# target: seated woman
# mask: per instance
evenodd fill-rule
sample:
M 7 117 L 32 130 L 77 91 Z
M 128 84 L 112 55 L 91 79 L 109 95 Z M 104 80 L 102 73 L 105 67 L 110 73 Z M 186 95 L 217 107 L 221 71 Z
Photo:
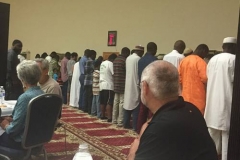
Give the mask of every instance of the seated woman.
M 5 131 L 0 137 L 0 146 L 2 146 L 15 149 L 22 149 L 21 143 L 25 126 L 25 121 L 27 110 L 28 103 L 29 103 L 31 99 L 35 97 L 44 93 L 37 84 L 40 78 L 41 74 L 40 68 L 39 67 L 36 62 L 35 62 L 31 60 L 25 60 L 17 66 L 17 71 L 18 77 L 21 81 L 23 85 L 23 87 L 27 89 L 26 90 L 22 95 L 20 95 L 18 99 L 12 114 L 13 118 L 5 118 L 0 124 L 0 125 Z

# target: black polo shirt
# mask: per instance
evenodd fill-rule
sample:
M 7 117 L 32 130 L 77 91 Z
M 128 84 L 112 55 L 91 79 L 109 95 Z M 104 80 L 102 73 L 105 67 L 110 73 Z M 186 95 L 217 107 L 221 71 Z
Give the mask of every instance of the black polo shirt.
M 184 101 L 182 97 L 179 97 L 179 99 L 175 101 L 170 102 L 162 106 L 154 115 L 148 126 L 142 136 L 140 140 L 138 151 L 137 149 L 135 160 L 218 160 L 216 149 L 213 141 L 210 136 L 204 119 L 202 115 L 198 109 L 192 104 Z

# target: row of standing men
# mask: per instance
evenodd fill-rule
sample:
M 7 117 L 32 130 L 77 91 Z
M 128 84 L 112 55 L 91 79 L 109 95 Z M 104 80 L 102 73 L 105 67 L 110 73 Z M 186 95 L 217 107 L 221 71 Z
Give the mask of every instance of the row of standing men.
M 180 82 L 181 86 L 180 90 L 184 100 L 192 103 L 200 110 L 204 117 L 210 134 L 215 143 L 218 154 L 222 154 L 222 160 L 227 160 L 228 141 L 229 135 L 230 122 L 233 85 L 235 64 L 236 38 L 232 37 L 224 38 L 222 45 L 223 52 L 216 55 L 211 58 L 207 64 L 203 59 L 207 56 L 209 51 L 208 46 L 204 44 L 199 45 L 191 56 L 185 57 L 180 54 L 185 45 L 184 41 L 177 41 L 174 46 L 174 50 L 163 58 L 165 60 L 171 63 L 178 68 L 179 72 Z
M 92 55 L 86 51 L 84 56 L 76 66 L 80 69 L 80 90 L 79 109 L 89 113 L 89 114 L 96 115 L 100 118 L 116 124 L 125 128 L 131 128 L 130 121 L 132 115 L 132 129 L 139 132 L 143 124 L 152 116 L 147 107 L 142 104 L 140 98 L 140 91 L 141 75 L 143 70 L 147 65 L 156 60 L 157 45 L 151 41 L 147 46 L 147 52 L 143 57 L 144 51 L 144 47 L 136 45 L 131 56 L 128 48 L 124 47 L 119 56 L 113 54 L 105 61 L 101 63 L 94 61 L 96 55 Z M 180 95 L 183 96 L 184 100 L 193 103 L 201 112 L 205 118 L 211 136 L 215 142 L 218 154 L 222 154 L 222 159 L 226 159 L 227 155 L 228 139 L 230 123 L 231 107 L 232 94 L 235 63 L 236 38 L 232 37 L 228 37 L 223 40 L 223 53 L 214 56 L 207 64 L 204 59 L 209 54 L 209 47 L 205 44 L 198 45 L 194 52 L 186 57 L 182 54 L 186 46 L 184 41 L 180 40 L 175 42 L 172 52 L 164 56 L 163 60 L 170 62 L 179 70 L 180 84 Z M 105 118 L 105 109 L 107 109 L 107 115 Z

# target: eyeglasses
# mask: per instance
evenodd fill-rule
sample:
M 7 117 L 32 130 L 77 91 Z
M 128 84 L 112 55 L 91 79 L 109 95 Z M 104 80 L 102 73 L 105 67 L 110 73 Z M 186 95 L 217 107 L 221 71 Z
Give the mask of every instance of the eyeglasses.
M 142 81 L 141 81 L 139 85 L 138 85 L 141 90 L 142 88 L 142 83 L 147 81 L 144 80 Z

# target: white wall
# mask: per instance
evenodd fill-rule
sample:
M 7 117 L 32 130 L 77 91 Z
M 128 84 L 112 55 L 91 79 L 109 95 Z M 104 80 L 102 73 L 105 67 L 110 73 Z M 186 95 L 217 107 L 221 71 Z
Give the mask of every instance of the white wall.
M 181 39 L 185 41 L 188 47 L 195 49 L 198 44 L 202 43 L 206 43 L 210 49 L 216 49 L 221 50 L 222 39 L 227 36 L 237 36 L 239 0 L 183 0 L 179 1 L 173 0 L 73 0 L 69 1 L 65 0 L 0 0 L 0 1 L 11 3 L 10 28 L 9 44 L 15 39 L 21 39 L 24 45 L 23 50 L 31 50 L 31 59 L 38 53 L 56 51 L 61 53 L 77 51 L 80 56 L 86 48 L 95 49 L 99 55 L 106 51 L 120 51 L 122 47 L 128 46 L 130 49 L 139 44 L 145 45 L 151 41 L 156 42 L 158 46 L 158 53 L 167 53 L 171 51 L 173 44 L 176 40 Z M 107 47 L 107 32 L 110 30 L 118 30 L 117 47 Z

